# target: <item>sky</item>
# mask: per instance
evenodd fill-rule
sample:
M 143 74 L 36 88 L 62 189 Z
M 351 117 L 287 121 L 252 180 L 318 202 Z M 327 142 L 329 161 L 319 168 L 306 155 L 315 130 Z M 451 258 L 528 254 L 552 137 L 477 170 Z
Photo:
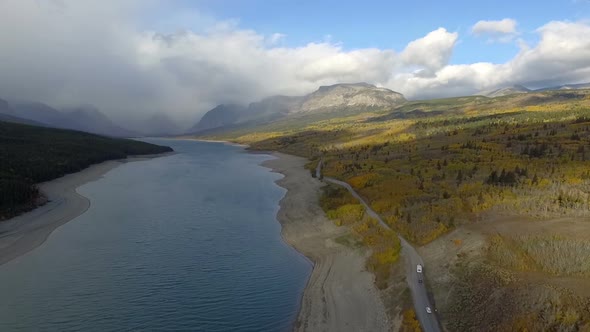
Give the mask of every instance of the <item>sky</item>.
M 203 113 L 221 103 L 249 103 L 275 94 L 300 95 L 312 92 L 320 86 L 344 82 L 367 82 L 403 93 L 408 99 L 419 99 L 468 95 L 484 90 L 517 84 L 533 88 L 590 81 L 590 0 L 514 1 L 382 1 L 192 0 L 0 0 L 0 98 L 12 100 L 36 100 L 58 107 L 92 103 L 112 118 L 132 120 L 163 111 L 182 123 L 194 121 Z

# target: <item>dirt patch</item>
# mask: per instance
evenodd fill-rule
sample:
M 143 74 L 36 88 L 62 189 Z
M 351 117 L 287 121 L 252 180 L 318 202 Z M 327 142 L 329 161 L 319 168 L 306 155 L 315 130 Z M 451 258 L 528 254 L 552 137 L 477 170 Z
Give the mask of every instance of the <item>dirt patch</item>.
M 574 239 L 581 239 L 586 240 L 590 239 L 590 218 L 561 218 L 541 220 L 528 217 L 510 216 L 491 216 L 475 224 L 468 225 L 464 226 L 469 230 L 480 232 L 484 234 L 492 234 L 496 233 L 516 236 L 533 235 L 556 235 Z
M 505 216 L 487 216 L 483 221 L 463 226 L 419 249 L 425 263 L 428 281 L 432 284 L 439 312 L 444 325 L 448 331 L 522 331 L 526 328 L 530 331 L 544 330 L 561 331 L 581 331 L 590 326 L 590 278 L 581 271 L 574 262 L 585 257 L 585 252 L 576 253 L 571 250 L 572 243 L 584 246 L 590 243 L 590 219 L 565 218 L 546 220 L 537 220 L 525 217 Z M 570 267 L 567 262 L 572 262 Z

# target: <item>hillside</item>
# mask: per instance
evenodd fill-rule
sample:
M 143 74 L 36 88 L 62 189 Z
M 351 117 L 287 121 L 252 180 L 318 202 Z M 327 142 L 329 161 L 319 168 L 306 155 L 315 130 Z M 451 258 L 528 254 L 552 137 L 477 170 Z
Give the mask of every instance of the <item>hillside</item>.
M 103 161 L 124 158 L 130 155 L 141 155 L 168 152 L 171 148 L 131 140 L 110 138 L 82 132 L 41 127 L 5 122 L 0 122 L 0 189 L 0 221 L 32 208 L 38 204 L 41 195 L 33 184 L 61 177 L 66 174 L 79 171 L 89 166 Z
M 235 124 L 239 121 L 240 114 L 245 111 L 244 107 L 237 105 L 218 105 L 218 106 L 209 111 L 202 117 L 198 123 L 189 130 L 189 132 L 197 132 L 212 129 L 220 128 Z

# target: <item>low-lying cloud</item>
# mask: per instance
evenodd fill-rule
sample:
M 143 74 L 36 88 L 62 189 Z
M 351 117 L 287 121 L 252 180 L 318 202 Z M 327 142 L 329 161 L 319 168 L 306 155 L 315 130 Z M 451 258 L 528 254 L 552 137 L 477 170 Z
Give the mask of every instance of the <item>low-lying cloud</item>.
M 313 42 L 297 47 L 283 47 L 285 36 L 278 32 L 268 36 L 242 28 L 232 22 L 214 22 L 205 29 L 168 34 L 142 29 L 141 14 L 162 4 L 155 0 L 146 1 L 134 0 L 113 2 L 82 0 L 57 0 L 44 2 L 32 0 L 5 0 L 0 3 L 0 43 L 2 51 L 0 65 L 0 98 L 38 100 L 55 105 L 94 104 L 112 117 L 135 117 L 163 110 L 179 119 L 194 120 L 200 114 L 220 103 L 245 103 L 276 94 L 298 95 L 311 92 L 320 85 L 363 81 L 390 88 L 403 93 L 410 98 L 421 98 L 471 94 L 480 90 L 509 84 L 544 85 L 590 81 L 590 25 L 586 22 L 550 22 L 536 30 L 540 41 L 534 45 L 523 45 L 513 59 L 505 63 L 450 64 L 451 56 L 460 37 L 458 33 L 439 28 L 418 39 L 409 42 L 403 50 L 369 48 L 348 50 L 341 44 L 329 41 Z M 500 33 L 510 35 L 516 33 L 516 21 L 477 22 L 473 28 L 473 34 Z

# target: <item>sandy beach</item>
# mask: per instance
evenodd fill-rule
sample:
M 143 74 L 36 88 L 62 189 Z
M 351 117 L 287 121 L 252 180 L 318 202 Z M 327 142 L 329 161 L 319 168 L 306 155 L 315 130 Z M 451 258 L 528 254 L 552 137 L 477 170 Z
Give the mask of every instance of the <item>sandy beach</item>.
M 288 192 L 280 203 L 278 218 L 282 225 L 282 233 L 284 240 L 310 259 L 314 264 L 313 271 L 303 295 L 300 312 L 294 328 L 295 331 L 388 331 L 390 324 L 387 317 L 385 307 L 373 282 L 373 276 L 364 269 L 365 255 L 362 251 L 338 244 L 334 240 L 348 231 L 344 228 L 339 228 L 326 218 L 324 213 L 318 204 L 320 189 L 323 185 L 320 181 L 311 177 L 310 172 L 303 167 L 307 160 L 299 157 L 278 153 L 272 153 L 277 159 L 267 161 L 262 165 L 286 176 L 276 182 Z
M 120 165 L 129 162 L 145 160 L 151 158 L 165 156 L 171 154 L 149 155 L 105 162 L 91 166 L 79 172 L 67 175 L 57 179 L 39 184 L 39 189 L 46 195 L 48 202 L 44 205 L 24 214 L 0 223 L 0 266 L 27 253 L 41 245 L 55 229 L 82 214 L 90 207 L 90 201 L 85 197 L 77 193 L 76 188 L 88 183 L 99 179 L 106 173 Z

